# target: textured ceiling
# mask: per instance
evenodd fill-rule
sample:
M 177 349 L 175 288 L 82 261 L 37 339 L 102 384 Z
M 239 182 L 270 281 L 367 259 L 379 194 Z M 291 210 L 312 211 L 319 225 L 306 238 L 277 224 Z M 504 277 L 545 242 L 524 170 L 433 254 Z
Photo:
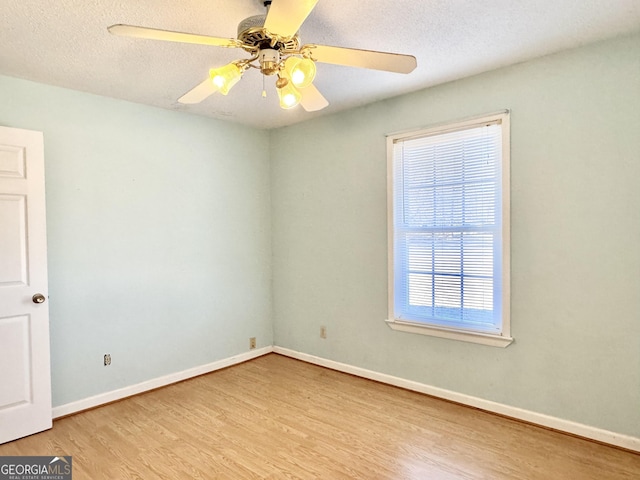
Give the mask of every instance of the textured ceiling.
M 331 104 L 320 112 L 308 113 L 300 107 L 287 111 L 279 109 L 273 77 L 266 77 L 267 98 L 261 98 L 263 76 L 256 70 L 249 70 L 228 95 L 214 94 L 199 105 L 177 104 L 177 98 L 205 79 L 209 69 L 248 56 L 243 50 L 118 37 L 108 34 L 107 26 L 120 23 L 224 37 L 235 38 L 237 24 L 246 17 L 266 13 L 261 0 L 2 0 L 2 18 L 0 22 L 0 74 L 7 75 L 125 100 L 237 122 L 260 128 L 278 127 L 460 78 L 554 52 L 640 29 L 640 0 L 394 0 L 320 0 L 300 30 L 302 42 L 411 54 L 417 58 L 418 69 L 406 75 L 324 64 L 319 64 L 315 84 Z

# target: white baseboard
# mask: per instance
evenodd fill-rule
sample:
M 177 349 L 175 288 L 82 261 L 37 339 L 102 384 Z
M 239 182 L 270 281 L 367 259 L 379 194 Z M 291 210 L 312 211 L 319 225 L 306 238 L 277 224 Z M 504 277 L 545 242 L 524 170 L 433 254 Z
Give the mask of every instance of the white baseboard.
M 604 443 L 635 451 L 640 453 L 640 438 L 632 437 L 547 415 L 534 412 L 436 387 L 338 362 L 276 346 L 272 350 L 279 354 L 331 369 L 387 384 L 418 392 L 516 419 Z
M 52 408 L 53 419 L 65 416 L 96 407 L 178 382 L 247 361 L 272 352 L 274 347 L 268 346 L 263 348 L 253 350 L 208 364 L 181 371 L 126 387 L 97 395 L 77 401 Z
M 53 419 L 73 414 L 178 382 L 247 361 L 272 352 L 338 371 L 346 373 L 440 398 L 556 430 L 634 451 L 640 452 L 640 438 L 629 436 L 550 416 L 428 385 L 342 363 L 280 347 L 267 346 L 211 363 L 161 377 L 52 408 Z

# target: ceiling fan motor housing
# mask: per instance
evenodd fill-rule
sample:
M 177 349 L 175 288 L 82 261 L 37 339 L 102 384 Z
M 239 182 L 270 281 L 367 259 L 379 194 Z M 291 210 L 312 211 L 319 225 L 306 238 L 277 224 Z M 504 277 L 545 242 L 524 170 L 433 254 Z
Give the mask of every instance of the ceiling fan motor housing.
M 242 43 L 245 50 L 251 52 L 263 48 L 272 48 L 281 52 L 288 51 L 298 51 L 300 47 L 300 42 L 297 34 L 289 38 L 278 38 L 276 43 L 272 45 L 273 38 L 264 28 L 264 24 L 267 16 L 263 14 L 249 17 L 243 20 L 238 24 L 237 31 L 237 37 Z
M 260 14 L 262 15 L 257 15 L 246 18 L 239 23 L 237 29 L 237 35 L 240 40 L 242 40 L 242 35 L 247 31 L 251 29 L 262 29 L 264 25 L 266 18 L 266 14 Z

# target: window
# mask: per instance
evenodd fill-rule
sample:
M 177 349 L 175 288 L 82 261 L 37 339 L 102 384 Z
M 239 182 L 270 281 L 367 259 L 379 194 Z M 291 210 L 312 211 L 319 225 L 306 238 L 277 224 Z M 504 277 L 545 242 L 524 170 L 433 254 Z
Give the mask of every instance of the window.
M 388 136 L 389 187 L 389 324 L 393 329 L 505 347 L 511 343 L 509 317 L 509 112 L 503 112 L 454 124 Z

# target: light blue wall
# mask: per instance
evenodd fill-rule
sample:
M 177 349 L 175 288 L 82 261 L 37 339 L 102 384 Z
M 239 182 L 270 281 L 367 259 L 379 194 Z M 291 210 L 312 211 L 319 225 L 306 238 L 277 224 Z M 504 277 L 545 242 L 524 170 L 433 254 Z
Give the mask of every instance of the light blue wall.
M 466 394 L 640 438 L 640 36 L 635 35 L 551 56 L 271 132 L 271 162 L 275 343 L 280 346 Z M 386 134 L 505 109 L 511 109 L 512 332 L 517 342 L 504 349 L 392 331 L 383 322 L 387 314 Z M 327 340 L 319 339 L 320 325 L 327 325 Z
M 259 346 L 272 344 L 640 438 L 640 192 L 640 35 L 582 48 L 286 128 L 268 132 L 0 76 L 0 125 L 39 130 L 45 133 L 53 392 L 56 406 L 247 351 L 249 336 L 257 336 Z M 502 349 L 391 331 L 384 323 L 387 311 L 386 172 L 385 134 L 504 109 L 512 110 L 512 330 L 517 342 Z M 112 367 L 102 367 L 102 354 L 113 355 Z M 327 325 L 328 339 L 320 340 L 319 326 Z
M 257 336 L 258 346 L 272 345 L 268 133 L 225 123 L 0 76 L 0 125 L 43 131 L 45 140 L 53 401 L 55 406 L 248 351 L 250 336 Z M 102 366 L 102 354 L 112 353 L 112 366 Z

